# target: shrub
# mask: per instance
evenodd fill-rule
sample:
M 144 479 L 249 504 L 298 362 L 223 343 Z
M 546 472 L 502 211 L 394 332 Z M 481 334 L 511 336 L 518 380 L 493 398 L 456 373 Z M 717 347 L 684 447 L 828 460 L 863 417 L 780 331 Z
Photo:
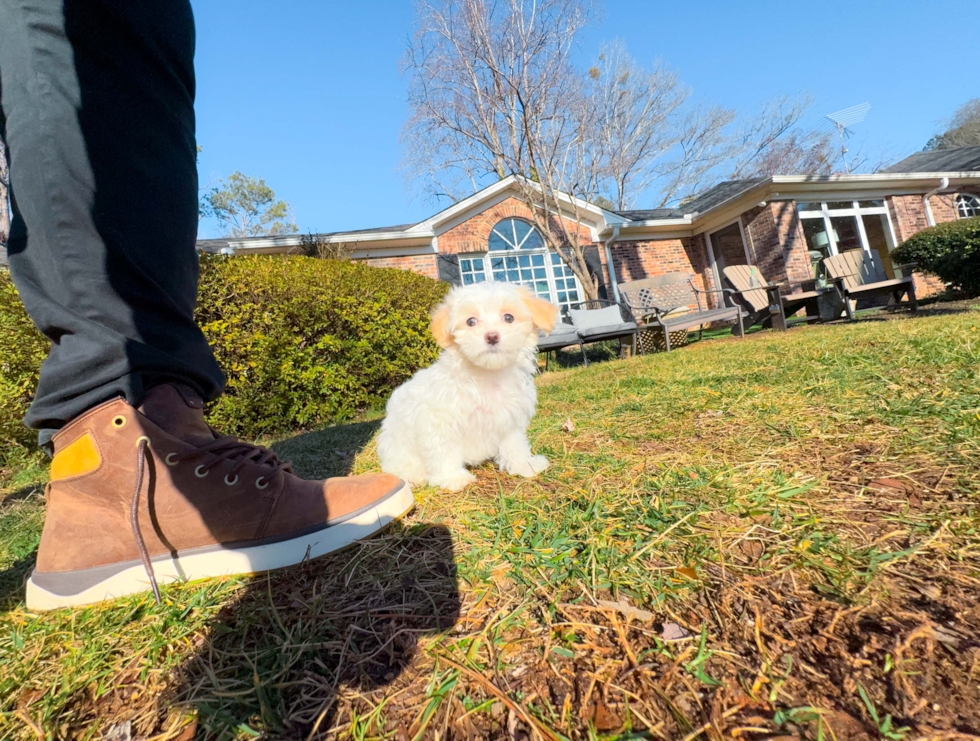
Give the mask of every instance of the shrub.
M 447 285 L 407 271 L 369 267 L 361 264 L 293 256 L 204 256 L 201 261 L 198 319 L 227 377 L 227 393 L 208 407 L 208 421 L 218 429 L 250 438 L 266 433 L 285 432 L 349 418 L 362 408 L 382 404 L 392 390 L 419 368 L 431 363 L 439 352 L 428 331 L 429 309 L 445 295 Z M 49 345 L 28 319 L 5 270 L 0 271 L 0 344 L 5 350 L 0 365 L 0 445 L 33 447 L 34 435 L 21 422 L 36 385 L 40 366 Z M 0 450 L 0 467 L 7 454 Z
M 897 263 L 916 262 L 919 269 L 934 274 L 957 290 L 971 296 L 980 296 L 980 217 L 949 222 L 922 230 L 901 244 L 893 253 L 893 260 Z
M 47 355 L 49 344 L 45 337 L 36 329 L 28 317 L 10 279 L 9 270 L 0 267 L 0 359 L 0 468 L 6 468 L 13 456 L 35 446 L 37 433 L 23 426 L 22 419 L 32 399 L 42 361 Z

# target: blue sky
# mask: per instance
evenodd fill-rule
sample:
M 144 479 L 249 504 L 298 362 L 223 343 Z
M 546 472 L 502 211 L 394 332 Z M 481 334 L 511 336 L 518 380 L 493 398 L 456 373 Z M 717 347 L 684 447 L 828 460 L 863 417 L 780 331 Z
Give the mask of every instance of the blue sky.
M 406 82 L 398 67 L 412 23 L 414 5 L 408 0 L 362 0 L 352 3 L 295 0 L 273 3 L 245 0 L 196 0 L 198 142 L 203 148 L 199 164 L 202 187 L 237 170 L 264 178 L 291 206 L 301 231 L 336 231 L 419 221 L 437 208 L 407 187 L 400 169 L 399 130 L 406 116 Z M 898 158 L 921 148 L 944 118 L 980 90 L 967 50 L 980 49 L 980 24 L 964 21 L 962 0 L 896 0 L 805 3 L 746 0 L 738 2 L 661 2 L 657 0 L 607 0 L 601 18 L 580 39 L 583 62 L 592 57 L 602 42 L 619 38 L 642 64 L 660 57 L 678 72 L 695 99 L 753 112 L 775 95 L 809 92 L 815 96 L 814 116 L 868 101 L 873 105 L 866 121 L 856 127 L 868 147 L 888 150 Z M 215 222 L 206 219 L 201 226 L 201 237 L 221 234 Z

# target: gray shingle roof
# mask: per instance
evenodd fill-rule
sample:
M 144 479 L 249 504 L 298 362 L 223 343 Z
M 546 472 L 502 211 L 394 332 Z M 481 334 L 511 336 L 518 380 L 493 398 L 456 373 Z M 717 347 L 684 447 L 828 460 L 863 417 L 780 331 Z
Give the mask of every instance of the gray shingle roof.
M 703 213 L 729 200 L 736 198 L 756 186 L 768 180 L 767 177 L 733 180 L 720 183 L 686 202 L 677 208 L 624 211 L 615 213 L 632 221 L 649 221 L 679 218 L 686 214 Z
M 911 155 L 894 165 L 883 170 L 886 173 L 948 172 L 961 172 L 980 171 L 980 146 L 973 146 L 922 152 Z

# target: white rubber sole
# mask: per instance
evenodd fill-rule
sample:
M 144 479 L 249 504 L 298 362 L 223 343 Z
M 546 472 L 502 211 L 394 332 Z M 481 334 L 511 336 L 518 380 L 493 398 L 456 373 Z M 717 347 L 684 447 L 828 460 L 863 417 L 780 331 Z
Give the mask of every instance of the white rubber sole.
M 202 552 L 163 558 L 153 561 L 154 574 L 159 585 L 180 581 L 192 581 L 212 577 L 257 573 L 294 565 L 345 548 L 378 532 L 410 511 L 414 505 L 414 498 L 408 483 L 404 485 L 378 504 L 352 518 L 312 533 L 284 541 L 241 548 L 217 548 Z M 97 583 L 73 594 L 57 594 L 36 584 L 33 573 L 26 586 L 26 607 L 32 611 L 44 611 L 92 604 L 150 590 L 149 580 L 141 562 L 136 562 Z

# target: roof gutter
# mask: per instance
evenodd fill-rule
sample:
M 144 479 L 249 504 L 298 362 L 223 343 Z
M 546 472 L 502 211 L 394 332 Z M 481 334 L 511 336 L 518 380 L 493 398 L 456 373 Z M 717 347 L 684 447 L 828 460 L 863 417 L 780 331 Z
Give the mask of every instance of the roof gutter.
M 942 177 L 938 186 L 932 189 L 923 195 L 923 203 L 928 226 L 931 227 L 935 226 L 935 222 L 930 203 L 930 197 L 945 189 L 949 186 L 949 177 Z
M 620 298 L 617 278 L 611 252 L 611 245 L 618 239 L 620 232 L 620 226 L 614 226 L 612 235 L 604 242 L 604 248 L 608 271 L 614 300 L 618 302 Z

